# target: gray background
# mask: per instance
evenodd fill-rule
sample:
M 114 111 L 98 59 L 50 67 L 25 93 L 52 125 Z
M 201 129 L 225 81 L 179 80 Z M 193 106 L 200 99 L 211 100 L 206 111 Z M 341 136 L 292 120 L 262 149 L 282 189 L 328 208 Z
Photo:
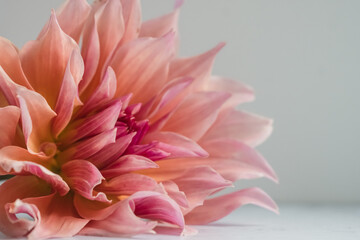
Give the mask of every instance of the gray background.
M 182 9 L 180 20 L 181 45 L 180 54 L 186 56 L 201 53 L 221 41 L 227 41 L 227 46 L 219 53 L 213 73 L 234 78 L 253 86 L 256 91 L 257 98 L 255 102 L 241 106 L 246 109 L 275 119 L 275 130 L 271 138 L 259 149 L 272 165 L 280 177 L 280 185 L 263 180 L 239 182 L 238 187 L 260 185 L 279 202 L 327 202 L 331 203 L 344 202 L 349 203 L 360 202 L 360 160 L 358 136 L 360 132 L 360 98 L 358 92 L 360 88 L 360 0 L 235 0 L 187 0 Z M 20 47 L 28 40 L 34 39 L 50 14 L 50 9 L 59 6 L 62 1 L 36 0 L 0 0 L 0 35 L 9 39 Z M 172 9 L 173 2 L 169 0 L 142 0 L 144 20 L 168 12 Z

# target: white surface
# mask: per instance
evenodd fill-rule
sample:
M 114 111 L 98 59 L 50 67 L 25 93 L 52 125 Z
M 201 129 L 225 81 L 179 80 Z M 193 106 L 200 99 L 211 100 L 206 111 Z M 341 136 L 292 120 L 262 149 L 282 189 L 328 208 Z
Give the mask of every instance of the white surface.
M 239 209 L 229 216 L 215 223 L 205 226 L 195 226 L 200 232 L 194 236 L 182 237 L 162 235 L 141 235 L 130 238 L 136 240 L 205 240 L 233 239 L 256 240 L 306 240 L 360 240 L 360 206 L 343 206 L 339 205 L 335 206 L 307 205 L 280 205 L 281 215 L 276 215 L 259 208 L 247 206 Z M 99 240 L 104 239 L 108 240 L 121 239 L 127 238 L 111 238 L 80 236 L 67 239 L 89 240 Z
M 360 154 L 358 150 L 360 130 L 360 96 L 358 92 L 360 88 L 360 27 L 360 0 L 295 0 L 291 1 L 277 0 L 187 0 L 182 9 L 180 21 L 181 47 L 180 51 L 183 56 L 197 54 L 210 48 L 220 41 L 226 41 L 228 44 L 219 55 L 213 72 L 240 80 L 254 87 L 257 95 L 257 100 L 253 103 L 245 105 L 246 109 L 271 117 L 275 119 L 275 130 L 273 136 L 259 149 L 279 174 L 281 185 L 276 185 L 263 180 L 248 184 L 263 186 L 266 191 L 277 200 L 303 202 L 360 202 L 360 191 L 355 191 L 360 181 Z M 63 1 L 33 0 L 0 0 L 0 35 L 5 36 L 21 47 L 27 40 L 34 39 L 49 16 L 51 8 L 55 8 Z M 173 4 L 172 0 L 143 0 L 144 19 L 170 11 Z

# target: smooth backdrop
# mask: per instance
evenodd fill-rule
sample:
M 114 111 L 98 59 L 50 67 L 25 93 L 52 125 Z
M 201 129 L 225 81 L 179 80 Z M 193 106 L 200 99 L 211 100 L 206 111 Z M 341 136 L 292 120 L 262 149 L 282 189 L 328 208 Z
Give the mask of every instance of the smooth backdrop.
M 255 102 L 240 107 L 275 119 L 275 130 L 270 139 L 258 148 L 271 164 L 279 175 L 280 181 L 279 186 L 266 180 L 242 181 L 236 187 L 259 185 L 277 200 L 281 202 L 353 203 L 360 202 L 360 155 L 359 150 L 360 112 L 360 1 L 356 0 L 187 0 L 183 6 L 180 18 L 181 45 L 180 52 L 183 56 L 198 54 L 212 47 L 221 41 L 226 41 L 227 45 L 220 53 L 215 64 L 214 73 L 233 78 L 255 87 L 257 98 Z M 50 10 L 60 5 L 62 1 L 56 0 L 0 0 L 0 35 L 8 38 L 20 47 L 28 40 L 35 38 L 50 14 Z M 142 0 L 144 19 L 166 13 L 172 10 L 173 0 Z

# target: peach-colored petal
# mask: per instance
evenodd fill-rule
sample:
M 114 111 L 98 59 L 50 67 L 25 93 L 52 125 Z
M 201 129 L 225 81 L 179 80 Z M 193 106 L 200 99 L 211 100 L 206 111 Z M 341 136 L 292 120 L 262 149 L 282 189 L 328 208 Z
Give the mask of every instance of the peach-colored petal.
M 96 190 L 112 195 L 130 195 L 135 193 L 139 191 L 153 191 L 158 187 L 157 182 L 153 179 L 144 175 L 132 173 L 126 173 L 128 174 L 123 174 L 104 182 L 96 188 Z
M 194 93 L 190 95 L 186 98 L 174 112 L 170 118 L 166 123 L 162 130 L 176 132 L 181 134 L 196 141 L 200 139 L 207 130 L 209 129 L 216 119 L 219 110 L 223 103 L 231 96 L 227 93 L 209 92 L 200 92 L 198 93 Z
M 0 231 L 8 236 L 13 237 L 21 237 L 25 236 L 28 232 L 34 228 L 35 224 L 34 222 L 26 221 L 25 219 L 19 220 L 14 219 L 9 219 L 9 209 L 4 208 L 6 204 L 14 202 L 18 199 L 21 199 L 29 197 L 35 197 L 50 194 L 50 190 L 43 181 L 34 176 L 15 176 L 0 185 Z M 33 211 L 37 211 L 34 208 Z
M 74 40 L 62 31 L 58 23 L 54 12 L 53 11 L 47 27 L 43 35 L 42 35 L 35 41 L 28 42 L 20 51 L 20 56 L 21 62 L 24 72 L 33 88 L 45 98 L 51 107 L 55 106 L 57 98 L 59 94 L 66 67 L 70 56 L 74 49 L 78 49 L 78 46 Z
M 0 120 L 1 118 L 0 125 L 0 133 L 1 131 L 0 138 L 0 148 L 11 144 L 14 143 L 16 132 L 16 130 L 20 116 L 20 110 L 18 107 L 14 106 L 6 106 L 8 107 L 0 108 Z
M 57 115 L 53 122 L 52 127 L 53 133 L 56 139 L 61 132 L 62 132 L 69 122 L 71 118 L 75 105 L 79 105 L 81 103 L 79 99 L 77 83 L 80 82 L 84 69 L 82 59 L 78 51 L 73 51 L 68 63 L 64 76 L 57 101 L 55 107 L 55 111 Z M 80 71 L 74 75 L 71 73 L 76 71 Z M 75 76 L 78 79 L 74 79 Z
M 16 83 L 30 89 L 32 88 L 29 83 L 25 76 L 21 66 L 20 59 L 19 57 L 17 48 L 8 40 L 2 37 L 0 37 L 0 50 L 1 54 L 0 59 L 0 65 L 11 79 Z
M 212 76 L 208 82 L 204 83 L 204 87 L 203 90 L 208 91 L 213 91 L 228 92 L 232 94 L 231 98 L 229 98 L 224 107 L 224 108 L 231 107 L 235 107 L 239 104 L 253 101 L 255 98 L 254 93 L 252 88 L 238 81 L 237 81 L 227 78 L 215 76 Z
M 200 142 L 204 142 L 218 139 L 223 138 L 228 138 L 235 139 L 244 143 L 250 146 L 256 146 L 260 144 L 268 138 L 272 131 L 272 120 L 267 118 L 252 114 L 242 111 L 237 111 L 233 109 L 227 109 L 229 110 L 222 111 L 213 125 L 203 137 Z
M 162 185 L 167 195 L 171 198 L 180 206 L 184 208 L 188 208 L 189 206 L 185 193 L 182 191 L 180 191 L 179 186 L 178 188 L 177 184 L 172 181 L 164 181 L 159 184 Z
M 63 5 L 57 12 L 57 17 L 59 24 L 65 33 L 71 37 L 77 42 L 79 42 L 80 37 L 85 22 L 90 12 L 91 8 L 89 4 L 88 4 L 86 0 L 67 0 Z
M 186 137 L 181 135 L 174 132 L 156 132 L 147 134 L 145 138 L 143 139 L 143 143 L 149 143 L 153 141 L 159 142 L 156 147 L 166 152 L 170 153 L 169 158 L 173 158 L 196 157 L 208 157 L 208 153 L 200 146 L 194 141 Z
M 170 32 L 164 36 L 156 39 L 150 38 L 141 38 L 128 43 L 123 46 L 116 51 L 110 63 L 110 65 L 115 71 L 118 82 L 116 96 L 122 96 L 130 93 L 134 93 L 131 101 L 136 103 L 140 102 L 144 103 L 152 98 L 160 87 L 166 82 L 168 70 L 168 63 L 173 54 L 174 33 Z M 141 54 L 141 58 L 139 58 L 139 54 Z
M 86 79 L 86 80 L 81 87 L 86 89 L 82 96 L 84 99 L 88 99 L 93 92 L 98 86 L 100 82 L 101 77 L 105 72 L 107 67 L 107 63 L 108 59 L 112 56 L 114 50 L 121 39 L 124 33 L 124 22 L 122 14 L 122 8 L 121 4 L 119 0 L 110 0 L 100 3 L 99 7 L 94 13 L 94 19 L 89 18 L 91 22 L 87 24 L 85 32 L 89 32 L 84 34 L 84 42 L 89 42 L 97 44 L 95 39 L 96 37 L 92 35 L 98 33 L 99 45 L 99 58 L 96 71 L 94 77 L 91 79 Z M 85 47 L 92 47 L 89 43 Z M 87 48 L 85 51 L 89 51 Z
M 204 201 L 207 197 L 215 192 L 225 188 L 226 187 L 232 186 L 232 182 L 225 179 L 218 173 L 210 167 L 206 166 L 198 166 L 200 167 L 190 168 L 183 174 L 177 178 L 172 180 L 179 186 L 179 190 L 185 193 L 189 206 L 190 210 L 198 206 L 202 205 Z
M 106 195 L 102 192 L 95 193 L 94 188 L 100 184 L 104 178 L 101 174 L 99 170 L 91 163 L 87 161 L 83 160 L 73 160 L 64 164 L 61 169 L 64 175 L 66 180 L 70 186 L 75 192 L 88 199 L 93 200 L 104 202 L 109 202 Z
M 145 221 L 135 215 L 134 212 L 137 206 L 134 201 L 128 198 L 112 206 L 117 206 L 114 212 L 106 218 L 102 220 L 94 220 L 89 222 L 80 233 L 82 235 L 113 236 L 126 236 L 144 233 L 148 233 L 158 224 L 154 221 Z
M 26 149 L 14 146 L 7 146 L 0 149 L 0 175 L 10 174 L 17 175 L 34 175 L 38 177 L 46 182 L 51 185 L 53 189 L 57 191 L 61 195 L 65 195 L 69 191 L 69 187 L 60 175 L 56 174 L 47 169 L 51 167 L 51 159 L 45 159 L 37 155 L 30 154 Z
M 102 175 L 107 178 L 110 178 L 118 176 L 122 174 L 143 169 L 156 168 L 159 166 L 151 160 L 145 157 L 138 155 L 124 155 L 106 167 L 101 170 Z
M 120 0 L 122 5 L 123 11 L 123 17 L 125 25 L 125 31 L 121 40 L 120 44 L 123 44 L 129 41 L 133 40 L 137 38 L 139 34 L 141 22 L 141 10 L 140 1 L 138 0 L 134 0 L 130 1 L 126 0 Z
M 17 97 L 17 89 L 21 88 L 25 88 L 20 85 L 17 84 L 13 81 L 10 78 L 6 73 L 2 67 L 0 65 L 0 86 L 2 98 L 3 103 L 2 104 L 3 106 L 12 105 L 19 106 L 19 103 Z
M 230 213 L 237 208 L 244 205 L 249 204 L 253 204 L 267 209 L 276 213 L 278 213 L 278 208 L 274 201 L 264 192 L 260 189 L 256 188 L 248 188 L 250 189 L 245 189 L 221 196 L 210 199 L 205 201 L 203 205 L 196 208 L 185 216 L 186 224 L 195 225 L 202 224 L 206 224 L 220 219 L 224 217 Z

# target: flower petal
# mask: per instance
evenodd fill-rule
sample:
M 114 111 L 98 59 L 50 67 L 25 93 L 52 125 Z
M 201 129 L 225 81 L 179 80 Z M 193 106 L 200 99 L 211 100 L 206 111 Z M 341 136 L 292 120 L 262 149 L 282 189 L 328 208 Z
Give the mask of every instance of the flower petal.
M 151 160 L 145 157 L 138 155 L 125 155 L 120 158 L 101 170 L 102 175 L 107 178 L 111 178 L 130 172 L 145 169 L 153 168 L 157 168 L 159 166 Z
M 158 142 L 157 147 L 162 150 L 171 154 L 168 158 L 203 157 L 208 157 L 209 154 L 200 146 L 194 141 L 186 137 L 181 135 L 174 132 L 156 132 L 147 134 L 142 143 L 148 143 L 154 141 Z
M 253 204 L 267 209 L 276 213 L 278 213 L 278 208 L 274 201 L 264 192 L 260 189 L 256 188 L 248 188 L 250 189 L 245 189 L 235 192 L 218 197 L 213 198 L 205 201 L 203 205 L 196 208 L 185 216 L 186 224 L 194 225 L 205 224 L 218 220 L 224 217 L 230 213 L 237 208 L 247 204 Z
M 227 93 L 209 92 L 198 92 L 190 95 L 184 100 L 174 112 L 166 123 L 162 130 L 167 131 L 176 132 L 183 135 L 196 141 L 200 139 L 207 130 L 209 129 L 216 119 L 220 108 L 224 102 L 231 96 Z
M 116 96 L 122 96 L 133 92 L 133 97 L 130 101 L 137 103 L 141 102 L 144 103 L 151 99 L 157 91 L 167 81 L 168 63 L 173 54 L 174 33 L 172 31 L 159 39 L 147 38 L 139 38 L 124 45 L 115 52 L 113 57 L 109 65 L 114 69 L 118 82 Z M 141 52 L 141 58 L 138 57 Z
M 55 191 L 59 192 L 60 195 L 64 195 L 70 190 L 69 187 L 63 179 L 58 175 L 52 172 L 42 165 L 50 166 L 51 161 L 30 153 L 25 149 L 19 147 L 13 146 L 8 146 L 0 149 L 0 175 L 10 174 L 15 175 L 35 175 L 49 184 L 50 184 Z
M 2 37 L 0 37 L 0 50 L 1 54 L 0 59 L 0 65 L 11 79 L 16 83 L 30 89 L 32 89 L 32 88 L 29 83 L 25 76 L 21 66 L 20 59 L 19 57 L 17 48 L 8 40 Z
M 15 139 L 17 126 L 18 126 L 18 122 L 20 117 L 20 110 L 18 107 L 12 106 L 6 106 L 8 107 L 0 108 L 0 120 L 1 118 L 0 125 L 0 133 L 1 131 L 0 138 L 0 149 L 5 146 L 13 144 Z
M 218 139 L 223 138 L 228 138 L 235 139 L 244 143 L 250 146 L 257 146 L 267 139 L 271 133 L 273 128 L 272 125 L 272 120 L 257 115 L 231 109 L 222 111 L 219 115 L 218 118 L 212 126 L 208 131 L 203 137 L 200 142 L 204 142 Z
M 123 10 L 123 17 L 125 24 L 125 31 L 121 40 L 120 44 L 123 44 L 129 41 L 136 39 L 138 36 L 141 23 L 141 10 L 140 1 L 138 0 L 134 0 L 130 1 L 126 0 L 120 0 Z
M 91 8 L 89 4 L 88 4 L 86 0 L 67 0 L 63 5 L 57 12 L 57 16 L 59 24 L 65 33 L 71 37 L 77 42 L 79 42 L 80 37 L 85 22 L 90 12 Z
M 83 160 L 73 160 L 64 164 L 61 169 L 64 175 L 66 180 L 74 191 L 84 197 L 90 200 L 94 200 L 104 202 L 110 202 L 107 197 L 103 192 L 99 192 L 95 195 L 94 188 L 100 184 L 104 178 L 101 174 L 99 170 L 91 163 L 87 161 Z
M 20 54 L 21 63 L 25 74 L 27 76 L 28 80 L 33 88 L 44 97 L 52 108 L 54 107 L 61 88 L 62 82 L 67 64 L 70 56 L 74 49 L 78 49 L 78 46 L 76 42 L 62 31 L 57 21 L 54 11 L 53 11 L 47 27 L 43 34 L 41 34 L 37 40 L 29 42 L 21 49 Z

